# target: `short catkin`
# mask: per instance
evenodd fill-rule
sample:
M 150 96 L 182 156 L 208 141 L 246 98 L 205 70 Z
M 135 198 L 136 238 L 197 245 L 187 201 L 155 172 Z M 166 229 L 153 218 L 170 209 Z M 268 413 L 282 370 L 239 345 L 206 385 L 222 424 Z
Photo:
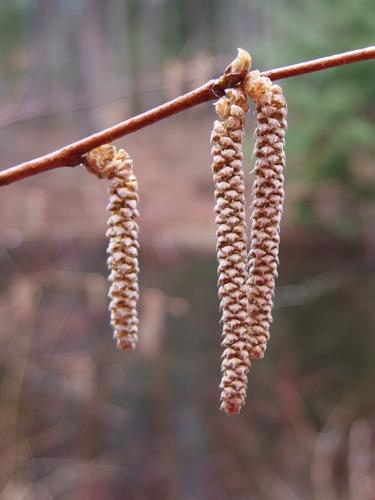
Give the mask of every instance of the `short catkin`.
M 242 143 L 244 131 L 245 115 L 248 109 L 247 98 L 241 87 L 226 90 L 225 95 L 218 100 L 215 107 L 219 120 L 215 121 L 211 137 L 213 162 L 212 167 L 215 188 L 217 237 L 218 281 L 218 292 L 222 314 L 223 330 L 223 338 L 222 343 L 224 350 L 222 358 L 221 407 L 227 414 L 237 414 L 246 400 L 247 376 L 250 365 L 250 358 L 247 348 L 248 342 L 247 337 L 249 329 L 249 313 L 247 287 L 247 271 L 246 267 L 247 253 L 246 219 L 245 215 L 244 176 L 242 166 Z
M 107 262 L 110 273 L 109 278 L 111 284 L 109 292 L 111 321 L 114 331 L 113 335 L 117 342 L 117 346 L 122 349 L 134 349 L 138 338 L 138 319 L 136 306 L 139 297 L 138 276 L 139 271 L 138 256 L 139 243 L 138 238 L 138 225 L 135 219 L 139 216 L 138 209 L 138 195 L 137 180 L 133 172 L 133 163 L 127 152 L 122 149 L 117 151 L 114 145 L 107 144 L 90 151 L 86 156 L 86 166 L 94 173 L 100 177 L 104 177 L 110 179 L 109 194 L 109 203 L 107 208 L 110 213 L 106 235 L 110 240 L 107 248 L 108 258 Z
M 256 160 L 254 171 L 255 177 L 253 188 L 253 194 L 251 224 L 251 244 L 248 265 L 249 269 L 248 288 L 250 307 L 250 320 L 249 353 L 252 358 L 258 359 L 263 358 L 266 350 L 272 316 L 273 299 L 275 288 L 275 280 L 278 274 L 280 231 L 280 222 L 282 213 L 284 196 L 284 181 L 283 170 L 285 166 L 285 132 L 287 125 L 287 105 L 280 86 L 273 84 L 269 78 L 261 76 L 258 71 L 251 71 L 244 81 L 244 88 L 247 94 L 254 100 L 256 107 L 255 111 L 257 123 L 254 153 Z

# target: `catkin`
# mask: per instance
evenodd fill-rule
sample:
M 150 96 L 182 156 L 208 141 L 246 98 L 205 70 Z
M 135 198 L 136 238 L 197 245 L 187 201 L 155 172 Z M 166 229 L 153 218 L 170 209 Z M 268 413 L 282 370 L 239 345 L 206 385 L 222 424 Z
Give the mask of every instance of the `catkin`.
M 269 78 L 262 77 L 258 71 L 252 71 L 246 78 L 244 84 L 245 91 L 255 101 L 257 126 L 254 153 L 256 160 L 254 171 L 255 179 L 253 186 L 253 196 L 251 222 L 251 244 L 248 264 L 249 268 L 248 289 L 250 308 L 250 322 L 249 351 L 251 358 L 263 358 L 267 345 L 272 317 L 273 298 L 279 260 L 280 224 L 283 206 L 284 194 L 284 182 L 283 171 L 285 164 L 285 137 L 287 106 L 281 88 L 277 85 L 273 84 Z
M 249 327 L 249 312 L 246 279 L 247 244 L 244 189 L 244 176 L 242 166 L 242 142 L 244 131 L 245 114 L 248 109 L 246 93 L 240 88 L 226 90 L 226 94 L 217 101 L 215 109 L 220 119 L 215 121 L 211 137 L 213 162 L 212 168 L 215 187 L 217 236 L 218 282 L 218 292 L 222 314 L 223 330 L 223 339 L 222 343 L 224 350 L 222 358 L 221 407 L 227 414 L 235 414 L 239 412 L 246 399 L 247 375 L 250 365 L 250 359 L 247 347 L 248 343 L 247 338 Z
M 90 151 L 86 157 L 86 166 L 98 176 L 110 179 L 109 194 L 109 202 L 107 209 L 110 213 L 106 235 L 109 239 L 107 264 L 110 272 L 109 277 L 111 284 L 109 292 L 111 321 L 114 331 L 113 335 L 117 342 L 117 346 L 122 349 L 134 349 L 138 338 L 138 319 L 136 307 L 139 295 L 138 280 L 139 267 L 138 262 L 138 226 L 135 220 L 139 215 L 137 207 L 138 203 L 137 181 L 133 171 L 133 163 L 128 153 L 121 149 L 117 151 L 114 145 L 107 144 Z

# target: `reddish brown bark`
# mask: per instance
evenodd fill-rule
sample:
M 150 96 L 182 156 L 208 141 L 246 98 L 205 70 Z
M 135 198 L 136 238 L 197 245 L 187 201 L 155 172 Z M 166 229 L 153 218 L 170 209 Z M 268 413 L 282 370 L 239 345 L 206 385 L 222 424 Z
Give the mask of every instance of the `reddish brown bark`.
M 233 86 L 244 78 L 246 74 L 227 74 L 216 80 L 211 80 L 197 89 L 125 121 L 66 146 L 56 151 L 35 159 L 4 170 L 0 172 L 0 186 L 9 184 L 20 180 L 58 167 L 79 165 L 83 160 L 83 156 L 94 148 L 129 134 L 158 121 L 199 104 L 218 98 L 225 88 Z M 267 71 L 260 73 L 272 80 L 287 78 L 311 72 L 323 70 L 333 67 L 371 59 L 375 58 L 375 46 L 357 50 Z

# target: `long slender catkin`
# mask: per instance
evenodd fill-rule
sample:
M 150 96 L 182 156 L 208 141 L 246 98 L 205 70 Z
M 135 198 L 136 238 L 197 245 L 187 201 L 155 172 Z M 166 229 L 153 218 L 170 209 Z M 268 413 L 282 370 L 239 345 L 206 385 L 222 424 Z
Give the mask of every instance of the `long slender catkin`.
M 283 206 L 284 194 L 284 184 L 283 170 L 285 166 L 285 130 L 287 126 L 287 106 L 281 88 L 266 77 L 261 77 L 257 70 L 249 73 L 244 83 L 244 88 L 247 94 L 255 101 L 257 125 L 254 153 L 256 160 L 254 171 L 255 179 L 253 186 L 253 196 L 251 222 L 251 246 L 249 254 L 249 267 L 248 288 L 250 307 L 250 320 L 249 353 L 252 358 L 263 358 L 267 345 L 272 317 L 271 313 L 279 260 L 280 224 Z
M 138 203 L 137 181 L 133 171 L 133 163 L 128 153 L 121 149 L 117 151 L 114 145 L 107 144 L 90 151 L 86 157 L 86 166 L 99 176 L 110 179 L 108 210 L 110 214 L 108 221 L 108 228 L 106 235 L 109 239 L 107 251 L 109 256 L 107 262 L 110 273 L 109 278 L 111 284 L 109 292 L 111 321 L 114 331 L 113 335 L 117 342 L 117 346 L 122 349 L 134 349 L 138 338 L 138 319 L 136 307 L 139 295 L 138 280 L 139 267 L 138 262 L 138 226 L 135 219 L 139 216 L 137 207 Z
M 212 168 L 215 187 L 217 236 L 218 282 L 218 293 L 222 312 L 224 353 L 222 357 L 221 408 L 228 414 L 237 414 L 246 400 L 247 375 L 250 365 L 250 358 L 247 349 L 247 338 L 249 327 L 249 313 L 247 289 L 247 272 L 246 268 L 247 252 L 246 219 L 245 215 L 244 176 L 242 166 L 242 143 L 244 131 L 245 114 L 248 109 L 246 93 L 240 88 L 226 90 L 226 95 L 219 99 L 215 108 L 219 118 L 215 122 L 211 137 L 213 162 Z

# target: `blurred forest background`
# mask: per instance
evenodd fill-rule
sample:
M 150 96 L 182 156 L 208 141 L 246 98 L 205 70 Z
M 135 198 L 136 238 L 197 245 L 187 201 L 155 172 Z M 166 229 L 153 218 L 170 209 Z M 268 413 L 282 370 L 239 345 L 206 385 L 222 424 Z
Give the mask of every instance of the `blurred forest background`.
M 112 339 L 107 310 L 107 274 L 105 265 L 106 185 L 80 168 L 56 170 L 0 189 L 0 496 L 2 500 L 104 500 L 109 499 L 162 500 L 375 500 L 375 310 L 373 302 L 375 291 L 375 63 L 366 62 L 282 81 L 289 107 L 289 128 L 287 137 L 286 204 L 282 232 L 282 251 L 271 343 L 264 362 L 255 362 L 250 375 L 248 404 L 239 416 L 229 418 L 218 410 L 220 331 L 216 286 L 215 235 L 209 138 L 215 113 L 211 104 L 202 105 L 118 141 L 133 156 L 140 186 L 141 272 L 140 343 L 135 353 L 118 352 Z M 375 29 L 373 0 L 31 0 L 1 0 L 0 5 L 0 155 L 1 169 L 43 154 L 189 90 L 220 74 L 240 46 L 252 53 L 254 67 L 262 70 L 373 44 Z M 249 115 L 245 168 L 251 169 L 253 118 Z

